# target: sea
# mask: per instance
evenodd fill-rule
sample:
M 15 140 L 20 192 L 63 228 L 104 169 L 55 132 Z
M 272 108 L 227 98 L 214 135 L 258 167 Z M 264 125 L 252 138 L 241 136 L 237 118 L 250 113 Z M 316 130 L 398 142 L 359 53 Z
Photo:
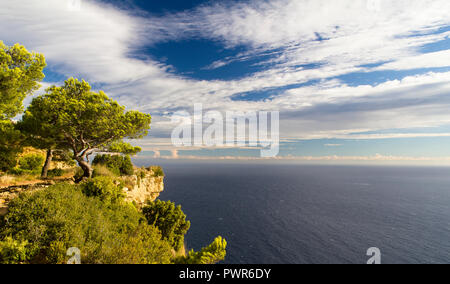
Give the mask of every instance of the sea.
M 160 195 L 160 200 L 169 200 L 181 205 L 192 225 L 185 239 L 188 249 L 199 250 L 212 242 L 216 236 L 223 236 L 228 242 L 226 264 L 366 264 L 373 255 L 367 252 L 372 247 L 380 251 L 381 263 L 390 264 L 450 263 L 450 168 L 430 167 L 334 166 L 281 164 L 167 162 L 162 164 L 165 174 L 165 191 Z M 139 160 L 136 164 L 149 165 L 155 162 Z

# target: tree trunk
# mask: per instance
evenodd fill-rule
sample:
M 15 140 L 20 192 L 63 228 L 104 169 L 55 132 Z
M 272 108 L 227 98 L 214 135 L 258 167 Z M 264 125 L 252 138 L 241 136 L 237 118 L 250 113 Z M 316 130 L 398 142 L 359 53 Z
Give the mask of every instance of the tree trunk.
M 41 178 L 46 179 L 48 177 L 48 173 L 53 157 L 53 151 L 52 149 L 48 149 L 47 151 L 46 160 L 44 165 L 42 169 L 41 176 Z
M 93 173 L 93 169 L 92 169 L 91 165 L 82 158 L 78 158 L 77 161 L 79 165 L 82 169 L 84 172 L 84 174 L 81 180 L 75 182 L 79 182 L 85 179 L 91 178 Z

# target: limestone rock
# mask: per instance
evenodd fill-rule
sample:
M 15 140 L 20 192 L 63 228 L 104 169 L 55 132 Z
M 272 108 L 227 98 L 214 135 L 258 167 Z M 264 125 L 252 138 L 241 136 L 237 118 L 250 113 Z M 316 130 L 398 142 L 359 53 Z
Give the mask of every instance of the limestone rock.
M 160 176 L 155 176 L 153 170 L 150 168 L 143 170 L 142 168 L 136 175 L 124 178 L 125 185 L 124 191 L 126 195 L 126 200 L 128 201 L 137 203 L 139 205 L 143 205 L 147 201 L 154 201 L 160 194 L 164 189 L 164 177 Z

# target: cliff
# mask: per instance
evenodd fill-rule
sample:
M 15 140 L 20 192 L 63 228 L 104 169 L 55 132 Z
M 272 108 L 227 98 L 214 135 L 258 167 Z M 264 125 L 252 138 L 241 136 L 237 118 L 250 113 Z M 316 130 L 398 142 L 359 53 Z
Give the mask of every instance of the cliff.
M 119 178 L 123 181 L 124 187 L 123 189 L 126 194 L 126 201 L 135 203 L 139 206 L 143 206 L 146 201 L 152 201 L 156 200 L 164 189 L 164 176 L 160 174 L 161 169 L 157 167 L 153 167 L 145 169 L 136 169 L 136 175 L 124 177 Z M 55 181 L 44 181 L 46 182 L 33 183 L 26 185 L 17 185 L 0 188 L 0 216 L 7 213 L 8 203 L 13 199 L 17 197 L 21 192 L 38 190 L 39 189 L 46 188 L 51 185 L 55 184 Z M 64 180 L 64 182 L 68 182 L 68 180 Z
M 124 190 L 126 194 L 126 201 L 133 202 L 139 205 L 143 205 L 147 200 L 151 201 L 155 201 L 159 197 L 160 193 L 164 190 L 164 176 L 158 176 L 155 168 L 151 167 L 146 169 L 139 169 L 136 175 L 128 177 L 123 177 L 125 185 Z

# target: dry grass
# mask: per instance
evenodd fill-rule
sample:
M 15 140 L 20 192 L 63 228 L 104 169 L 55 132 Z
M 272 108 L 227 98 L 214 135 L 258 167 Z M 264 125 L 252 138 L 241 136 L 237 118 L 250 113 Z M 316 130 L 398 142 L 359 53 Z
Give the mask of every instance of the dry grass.
M 12 176 L 6 175 L 4 176 L 0 176 L 0 185 L 3 184 L 9 184 L 13 182 L 14 181 L 14 177 Z
M 0 187 L 17 186 L 24 185 L 28 185 L 37 183 L 42 182 L 36 175 L 27 175 L 17 176 L 9 175 L 5 175 L 1 177 L 0 178 Z
M 14 186 L 31 185 L 41 183 L 44 181 L 41 179 L 39 174 L 26 174 L 18 176 L 17 175 L 1 174 L 0 175 L 0 187 L 4 188 L 5 187 Z M 75 168 L 68 170 L 65 171 L 64 175 L 60 177 L 48 178 L 47 180 L 59 181 L 63 180 L 67 180 L 73 177 L 75 172 Z
M 93 167 L 94 171 L 94 175 L 97 176 L 105 176 L 113 178 L 117 176 L 109 170 L 106 166 L 101 165 L 97 165 Z

